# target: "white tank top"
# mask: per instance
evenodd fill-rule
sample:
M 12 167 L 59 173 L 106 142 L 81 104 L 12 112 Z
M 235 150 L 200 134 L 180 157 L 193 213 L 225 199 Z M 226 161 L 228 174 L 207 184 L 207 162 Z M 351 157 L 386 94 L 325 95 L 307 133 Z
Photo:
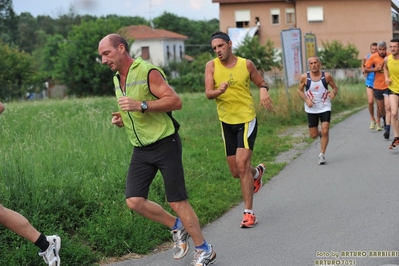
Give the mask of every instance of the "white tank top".
M 306 90 L 305 94 L 307 98 L 311 99 L 313 103 L 313 107 L 308 107 L 306 103 L 304 104 L 306 113 L 322 113 L 327 111 L 331 111 L 331 102 L 330 98 L 328 94 L 328 87 L 327 83 L 325 79 L 325 74 L 322 70 L 322 76 L 320 80 L 316 81 L 311 80 L 309 71 L 307 74 L 307 81 Z

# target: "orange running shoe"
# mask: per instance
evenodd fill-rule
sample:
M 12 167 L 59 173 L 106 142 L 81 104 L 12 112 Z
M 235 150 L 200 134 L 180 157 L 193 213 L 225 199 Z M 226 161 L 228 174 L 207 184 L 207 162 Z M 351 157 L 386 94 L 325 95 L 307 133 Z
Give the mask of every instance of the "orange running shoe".
M 258 169 L 259 173 L 259 174 L 258 178 L 254 180 L 254 193 L 257 193 L 262 187 L 262 177 L 266 170 L 266 169 L 265 165 L 261 163 L 256 168 Z
M 389 149 L 397 149 L 397 148 L 399 145 L 399 138 L 397 137 L 395 137 L 392 143 L 389 147 Z
M 254 227 L 257 223 L 256 215 L 248 213 L 244 213 L 244 216 L 240 226 L 242 228 L 250 228 Z

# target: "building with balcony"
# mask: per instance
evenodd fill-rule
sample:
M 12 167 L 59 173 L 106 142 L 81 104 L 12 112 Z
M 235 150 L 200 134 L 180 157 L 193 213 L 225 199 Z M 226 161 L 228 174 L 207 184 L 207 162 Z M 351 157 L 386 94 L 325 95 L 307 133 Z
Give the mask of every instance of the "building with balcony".
M 359 59 L 364 57 L 369 51 L 370 43 L 383 40 L 388 43 L 394 36 L 399 36 L 399 30 L 398 7 L 390 0 L 212 0 L 213 3 L 219 3 L 220 21 L 220 30 L 228 32 L 235 28 L 256 27 L 256 17 L 259 18 L 260 26 L 258 30 L 261 44 L 265 44 L 268 39 L 272 40 L 276 49 L 281 49 L 281 32 L 293 28 L 299 28 L 302 34 L 311 33 L 316 36 L 317 46 L 320 50 L 324 43 L 338 40 L 344 45 L 350 43 L 356 46 L 359 51 Z

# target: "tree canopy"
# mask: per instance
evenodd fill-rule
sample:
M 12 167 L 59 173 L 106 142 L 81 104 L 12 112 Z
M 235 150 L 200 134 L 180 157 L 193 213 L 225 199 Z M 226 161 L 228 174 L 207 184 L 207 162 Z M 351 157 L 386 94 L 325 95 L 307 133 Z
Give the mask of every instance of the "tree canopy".
M 328 69 L 332 69 L 341 68 L 339 69 L 348 68 L 359 68 L 362 61 L 358 59 L 359 50 L 353 44 L 349 43 L 345 46 L 339 40 L 335 40 L 331 42 L 322 42 L 323 46 L 323 50 L 319 52 L 319 56 L 322 62 L 324 67 Z
M 12 0 L 0 0 L 0 50 L 3 56 L 0 66 L 3 70 L 0 76 L 0 99 L 9 99 L 21 97 L 28 91 L 39 91 L 43 89 L 43 83 L 50 79 L 66 85 L 69 89 L 68 95 L 82 96 L 109 95 L 113 94 L 112 71 L 98 62 L 98 41 L 109 33 L 116 32 L 122 27 L 134 25 L 146 25 L 179 33 L 188 37 L 185 43 L 185 53 L 196 59 L 192 62 L 186 61 L 180 63 L 170 62 L 169 66 L 162 66 L 169 75 L 168 80 L 180 91 L 203 91 L 203 76 L 206 62 L 214 56 L 209 40 L 212 33 L 219 30 L 219 23 L 217 19 L 197 21 L 166 12 L 150 21 L 138 16 L 123 16 L 111 15 L 99 17 L 87 15 L 79 16 L 71 4 L 68 12 L 55 18 L 48 16 L 33 16 L 26 11 L 16 16 L 12 6 Z M 253 62 L 259 71 L 268 71 L 274 68 L 280 68 L 280 63 L 276 58 L 274 44 L 268 39 L 265 45 L 261 45 L 257 36 L 253 38 L 246 37 L 242 44 L 234 53 L 239 56 L 249 59 Z M 350 68 L 359 66 L 361 62 L 357 59 L 358 51 L 352 43 L 345 46 L 337 40 L 330 43 L 323 43 L 324 50 L 319 53 L 324 66 L 328 68 Z
M 153 23 L 156 27 L 176 32 L 188 36 L 186 54 L 196 56 L 206 52 L 211 52 L 209 44 L 209 36 L 220 27 L 218 20 L 204 21 L 194 21 L 165 12 L 151 22 L 142 17 L 134 16 L 134 17 L 111 15 L 100 17 L 86 15 L 82 16 L 78 15 L 73 5 L 70 6 L 68 13 L 59 15 L 56 19 L 49 16 L 33 16 L 28 12 L 24 12 L 17 16 L 13 10 L 12 0 L 0 0 L 0 47 L 3 57 L 1 67 L 8 70 L 6 74 L 0 75 L 0 100 L 22 97 L 26 91 L 42 90 L 44 82 L 50 78 L 69 87 L 69 93 L 77 96 L 104 95 L 113 93 L 112 77 L 113 73 L 109 68 L 98 63 L 98 43 L 101 38 L 110 33 L 118 31 L 121 27 L 133 25 L 149 25 Z M 19 71 L 18 77 L 12 76 Z M 14 77 L 13 81 L 10 77 Z

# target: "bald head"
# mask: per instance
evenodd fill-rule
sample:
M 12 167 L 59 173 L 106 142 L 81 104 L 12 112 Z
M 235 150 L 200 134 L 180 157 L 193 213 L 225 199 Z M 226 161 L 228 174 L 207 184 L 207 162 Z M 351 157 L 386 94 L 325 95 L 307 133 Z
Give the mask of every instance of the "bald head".
M 321 63 L 320 58 L 317 56 L 312 56 L 308 58 L 308 63 L 310 63 L 310 61 L 311 61 L 314 60 L 312 61 L 316 60 L 316 62 Z
M 109 34 L 104 37 L 100 42 L 108 42 L 113 48 L 117 49 L 120 44 L 122 44 L 127 52 L 128 51 L 129 51 L 128 43 L 127 42 L 121 35 L 114 33 L 113 34 Z
M 107 65 L 114 71 L 120 71 L 125 69 L 129 67 L 133 60 L 129 53 L 129 48 L 127 42 L 123 37 L 118 34 L 109 34 L 102 39 L 99 43 L 98 48 L 98 52 L 101 57 L 101 63 Z

